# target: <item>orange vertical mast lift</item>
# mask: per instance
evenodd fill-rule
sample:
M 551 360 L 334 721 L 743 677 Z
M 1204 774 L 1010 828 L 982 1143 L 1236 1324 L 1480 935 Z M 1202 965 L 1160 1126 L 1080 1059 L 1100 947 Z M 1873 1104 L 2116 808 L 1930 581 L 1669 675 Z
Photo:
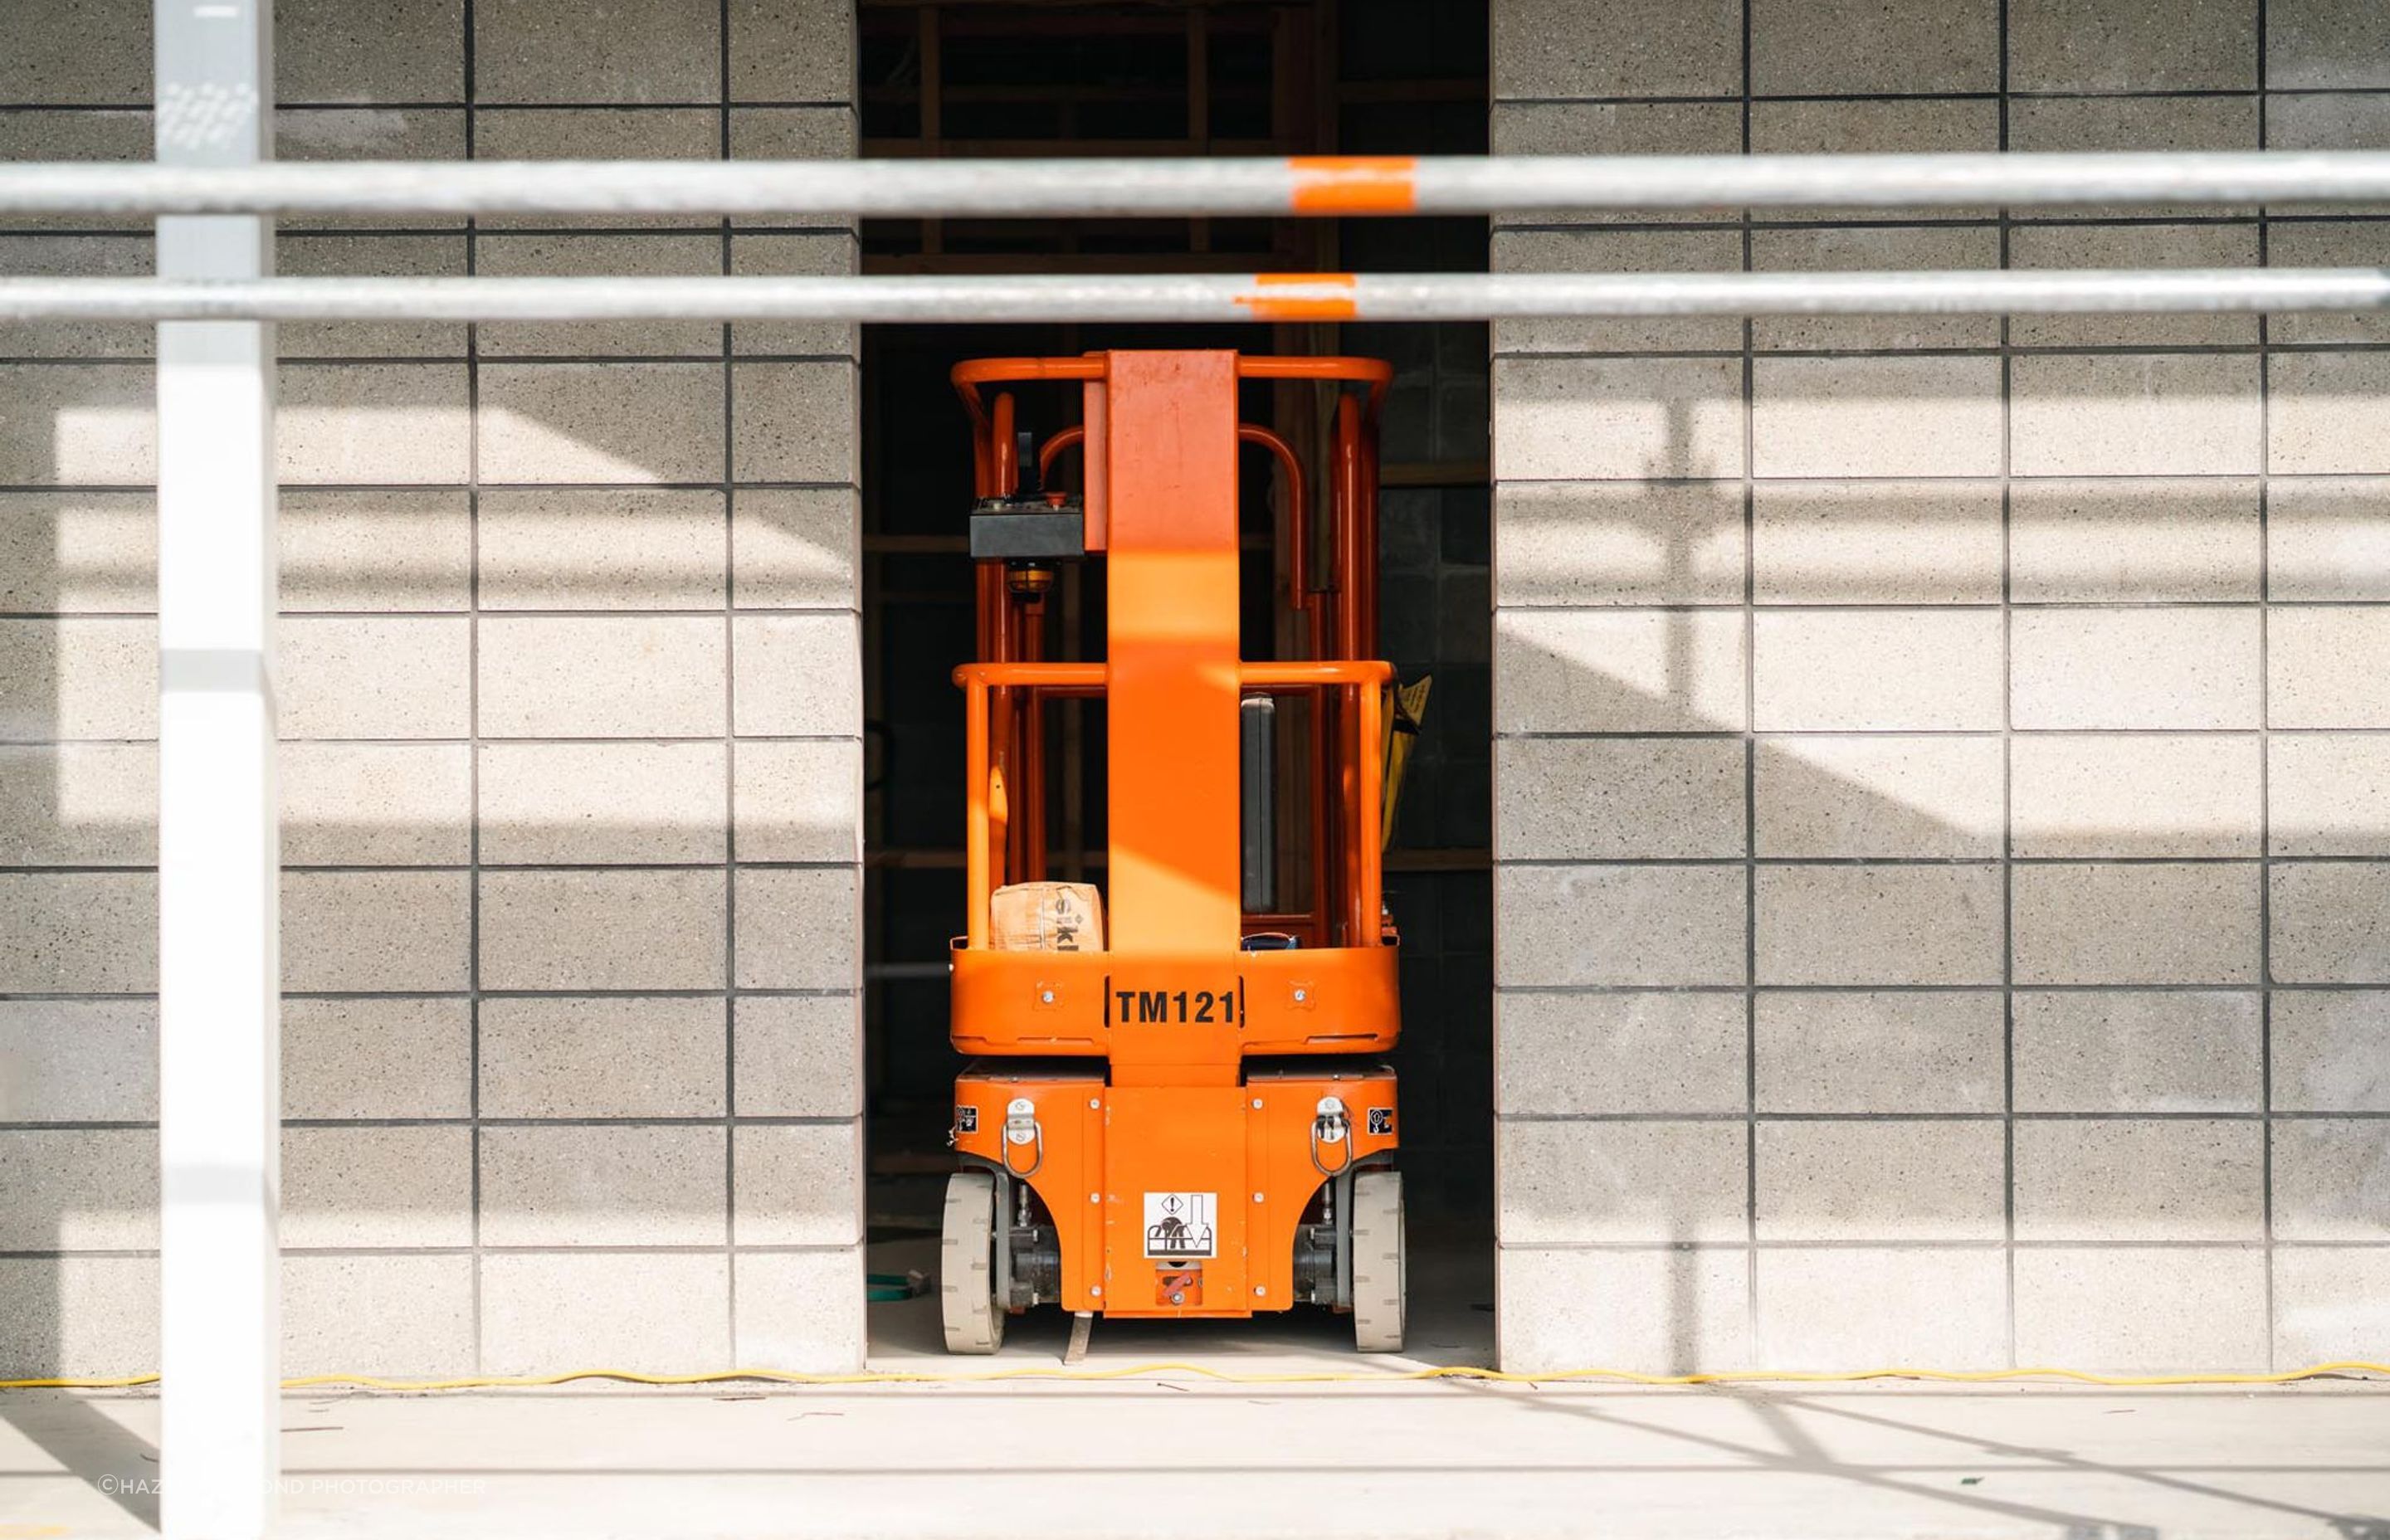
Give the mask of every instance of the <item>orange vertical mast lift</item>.
M 1376 421 L 1391 371 L 1372 359 L 1255 357 L 1202 350 L 971 361 L 954 371 L 974 433 L 978 661 L 957 670 L 967 717 L 967 918 L 952 953 L 952 1040 L 973 1059 L 957 1082 L 954 1141 L 962 1161 L 945 1194 L 940 1291 L 945 1342 L 957 1354 L 995 1352 L 1009 1315 L 1055 1303 L 1080 1315 L 1241 1317 L 1308 1304 L 1350 1312 L 1362 1351 L 1398 1350 L 1405 1321 L 1404 1238 L 1393 1073 L 1377 1060 L 1397 1039 L 1396 937 L 1380 893 L 1388 664 L 1375 660 Z M 1102 700 L 1107 738 L 1108 892 L 1047 883 L 1045 704 L 1070 695 Z M 1251 662 L 1240 655 L 1239 444 L 1263 446 L 1286 474 L 1290 591 L 1307 657 Z M 1240 379 L 1315 380 L 1334 391 L 1324 575 L 1316 584 L 1304 465 L 1276 432 L 1239 421 Z M 1060 561 L 1100 564 L 1109 628 L 1101 661 L 1046 661 L 1045 604 Z M 1083 420 L 1033 445 L 1003 385 L 1034 380 L 1077 382 Z M 1283 857 L 1275 817 L 1282 780 L 1310 805 L 1306 848 Z M 1081 494 L 1041 492 L 1046 469 L 1075 444 L 1083 466 Z

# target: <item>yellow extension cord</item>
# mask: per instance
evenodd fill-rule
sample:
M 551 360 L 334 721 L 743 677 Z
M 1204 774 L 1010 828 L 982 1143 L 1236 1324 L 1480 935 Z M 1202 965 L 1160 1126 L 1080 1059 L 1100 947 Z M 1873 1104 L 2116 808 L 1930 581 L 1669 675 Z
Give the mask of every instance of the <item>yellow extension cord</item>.
M 1232 1385 L 1371 1383 L 1443 1380 L 1536 1386 L 1568 1382 L 1606 1381 L 1645 1386 L 1674 1387 L 1756 1383 L 1844 1383 L 1885 1380 L 1963 1383 L 2059 1380 L 2105 1387 L 2219 1385 L 2276 1385 L 2337 1375 L 2390 1376 L 2390 1363 L 2344 1359 L 2276 1373 L 2191 1373 L 2148 1376 L 2114 1376 L 2056 1367 L 1973 1371 L 1895 1367 L 1837 1372 L 1745 1370 L 1656 1376 L 1621 1369 L 1591 1368 L 1529 1374 L 1464 1365 L 1381 1373 L 1339 1371 L 1240 1374 L 1184 1362 L 1161 1362 L 1102 1369 L 1033 1367 L 973 1373 L 896 1371 L 824 1374 L 747 1368 L 674 1375 L 610 1368 L 586 1368 L 547 1375 L 472 1377 L 406 1381 L 360 1374 L 335 1373 L 284 1380 L 285 1391 L 341 1387 L 400 1392 L 549 1387 L 587 1379 L 661 1386 L 755 1381 L 801 1386 L 983 1383 L 1022 1380 L 1102 1382 L 1183 1375 Z M 0 1380 L 0 1391 L 39 1389 L 122 1389 L 156 1384 L 161 1377 L 155 1373 L 114 1378 L 60 1378 Z

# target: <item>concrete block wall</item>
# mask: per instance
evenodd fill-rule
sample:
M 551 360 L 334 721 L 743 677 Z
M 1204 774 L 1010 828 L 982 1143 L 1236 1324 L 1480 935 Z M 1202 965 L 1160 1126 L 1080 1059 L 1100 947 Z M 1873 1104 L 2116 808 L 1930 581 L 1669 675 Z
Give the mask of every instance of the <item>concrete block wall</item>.
M 282 371 L 286 1315 L 289 1371 L 517 1372 L 585 1366 L 850 1367 L 862 1354 L 855 336 L 847 327 L 487 326 L 287 327 Z M 138 327 L 0 327 L 0 1373 L 130 1373 L 156 1363 L 153 523 L 150 339 Z M 827 0 L 279 0 L 277 137 L 286 159 L 850 156 L 854 145 L 852 7 Z M 852 271 L 853 230 L 742 222 L 294 224 L 278 239 L 280 270 L 295 274 L 688 274 Z M 25 15 L 0 54 L 0 155 L 19 159 L 147 158 L 149 134 L 148 0 L 95 0 Z M 0 272 L 147 272 L 151 241 L 138 225 L 51 223 L 0 229 Z
M 1495 345 L 1497 1142 L 1500 1356 L 1508 1368 L 2077 1365 L 2109 1370 L 2285 1367 L 2377 1349 L 2390 1330 L 2390 362 L 2379 316 L 1655 320 L 1499 324 Z M 2390 147 L 2390 11 L 2353 0 L 1494 0 L 1494 144 L 1498 153 Z M 1497 220 L 1497 269 L 1617 271 L 2378 263 L 2390 259 L 2390 210 L 1965 211 Z

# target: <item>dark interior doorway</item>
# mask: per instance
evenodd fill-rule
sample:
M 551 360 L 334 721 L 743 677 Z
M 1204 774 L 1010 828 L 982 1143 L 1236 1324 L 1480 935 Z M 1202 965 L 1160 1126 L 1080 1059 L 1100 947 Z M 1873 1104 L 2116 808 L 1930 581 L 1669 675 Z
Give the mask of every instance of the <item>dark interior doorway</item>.
M 1386 866 L 1387 900 L 1401 931 L 1406 1176 L 1422 1277 L 1449 1275 L 1463 1309 L 1491 1298 L 1490 644 L 1487 337 L 1484 325 L 872 327 L 864 331 L 864 600 L 867 733 L 867 1200 L 877 1270 L 932 1262 L 957 1056 L 948 1045 L 945 953 L 962 913 L 962 709 L 950 671 L 972 654 L 972 581 L 963 526 L 972 493 L 969 441 L 946 372 L 962 358 L 1181 346 L 1383 357 L 1396 371 L 1383 422 L 1380 651 L 1407 681 L 1434 676 Z M 864 155 L 1482 153 L 1486 147 L 1484 6 L 1432 0 L 1371 0 L 1371 4 L 875 5 L 861 9 Z M 1384 270 L 1484 270 L 1484 220 L 1381 221 L 906 221 L 865 225 L 867 272 Z M 1271 609 L 1273 499 L 1266 457 L 1244 467 L 1249 656 L 1261 655 Z M 1101 584 L 1066 579 L 1054 606 L 1059 657 L 1100 655 Z M 1317 458 L 1308 389 L 1261 387 L 1244 410 Z M 1057 878 L 1102 877 L 1100 806 L 1052 828 Z M 1056 729 L 1062 776 L 1101 786 L 1102 729 L 1069 716 Z M 1022 397 L 1022 424 L 1041 437 L 1075 419 L 1075 396 Z

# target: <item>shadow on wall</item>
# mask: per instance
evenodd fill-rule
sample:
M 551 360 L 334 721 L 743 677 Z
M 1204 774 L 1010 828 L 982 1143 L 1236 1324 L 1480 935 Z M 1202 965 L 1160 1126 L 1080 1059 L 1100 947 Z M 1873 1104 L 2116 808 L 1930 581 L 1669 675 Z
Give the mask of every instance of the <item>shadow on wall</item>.
M 2363 1353 L 2378 1334 L 2390 1214 L 2380 996 L 2346 987 L 2390 982 L 2390 944 L 2371 919 L 2389 900 L 2390 772 L 2390 698 L 2347 661 L 2390 642 L 2377 602 L 2390 592 L 2390 455 L 2341 430 L 2383 419 L 2390 373 L 2368 361 L 2276 355 L 2268 409 L 2250 355 L 2016 357 L 2009 408 L 1997 357 L 1757 358 L 1747 442 L 1740 360 L 1497 357 L 1497 967 L 1504 1363 L 1525 1369 L 1587 1362 L 1587 1342 L 1617 1344 L 1647 1369 L 2066 1361 L 2109 1368 L 2266 1367 Z

